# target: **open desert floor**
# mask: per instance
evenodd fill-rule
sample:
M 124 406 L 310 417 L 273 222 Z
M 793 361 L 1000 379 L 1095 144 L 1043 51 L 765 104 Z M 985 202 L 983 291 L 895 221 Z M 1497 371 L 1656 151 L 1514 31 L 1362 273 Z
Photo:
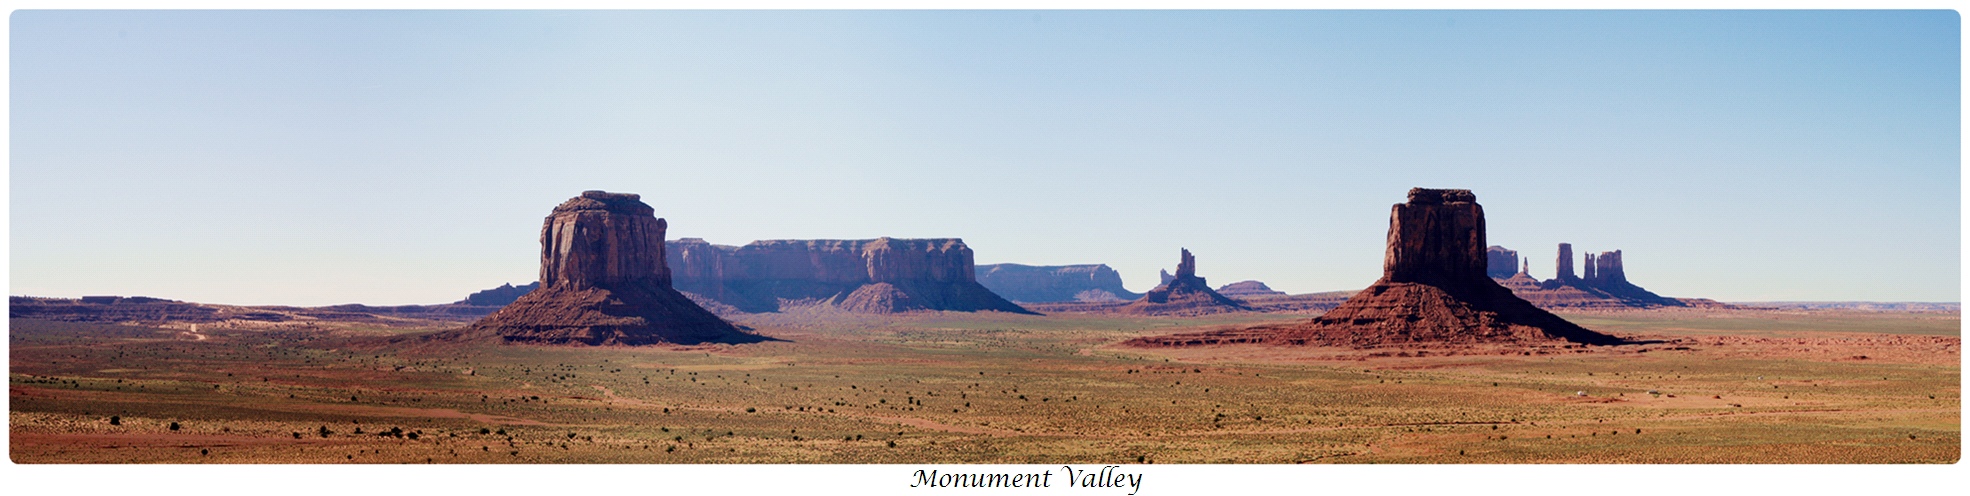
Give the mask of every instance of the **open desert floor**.
M 1239 314 L 1185 318 L 937 313 L 878 316 L 799 310 L 737 319 L 779 342 L 732 346 L 582 348 L 447 344 L 383 344 L 385 338 L 438 329 L 327 324 L 292 328 L 216 325 L 151 327 L 10 320 L 10 456 L 16 463 L 1654 463 L 1956 463 L 1961 453 L 1960 315 L 1953 313 L 1691 310 L 1561 314 L 1589 328 L 1656 343 L 1610 347 L 1330 349 L 1257 346 L 1151 349 L 1118 346 L 1126 338 L 1237 325 L 1304 321 L 1305 315 Z

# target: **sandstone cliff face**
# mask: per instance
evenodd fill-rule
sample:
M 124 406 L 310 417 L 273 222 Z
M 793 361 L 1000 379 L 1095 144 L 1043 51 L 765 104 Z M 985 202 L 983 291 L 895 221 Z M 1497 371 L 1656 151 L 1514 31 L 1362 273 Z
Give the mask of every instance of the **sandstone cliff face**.
M 671 241 L 670 261 L 680 269 L 672 274 L 676 287 L 748 312 L 774 312 L 785 302 L 801 301 L 825 303 L 853 311 L 881 313 L 922 310 L 1030 312 L 991 292 L 975 280 L 972 251 L 959 239 L 911 239 L 883 238 L 868 240 L 765 240 L 738 247 L 714 245 L 695 238 Z
M 1503 279 L 1510 278 L 1520 266 L 1519 256 L 1518 252 L 1494 245 L 1486 248 L 1487 264 L 1487 274 L 1496 279 Z
M 1177 271 L 1170 281 L 1151 290 L 1135 301 L 1116 310 L 1120 313 L 1139 315 L 1202 315 L 1218 313 L 1252 311 L 1247 305 L 1222 295 L 1211 289 L 1205 279 L 1196 275 L 1196 260 L 1185 248 L 1181 253 Z
M 1115 301 L 1132 300 L 1141 296 L 1125 289 L 1118 272 L 1103 264 L 1055 266 L 1030 266 L 1018 264 L 993 264 L 975 266 L 976 281 L 1006 299 L 1016 302 Z
M 1434 190 L 1418 188 L 1410 190 L 1407 202 L 1393 206 L 1382 278 L 1332 310 L 1305 324 L 1294 326 L 1264 326 L 1235 330 L 1141 338 L 1129 342 L 1140 346 L 1174 346 L 1243 343 L 1369 347 L 1423 343 L 1535 343 L 1562 340 L 1590 344 L 1619 344 L 1623 340 L 1579 327 L 1518 298 L 1487 276 L 1483 211 L 1469 190 Z
M 453 340 L 495 339 L 510 343 L 614 345 L 725 343 L 758 342 L 765 338 L 745 333 L 697 305 L 672 288 L 672 276 L 666 264 L 663 237 L 667 226 L 638 195 L 589 191 L 556 207 L 544 222 L 540 239 L 542 244 L 540 288 L 525 295 L 491 315 L 463 329 L 441 334 L 435 338 Z

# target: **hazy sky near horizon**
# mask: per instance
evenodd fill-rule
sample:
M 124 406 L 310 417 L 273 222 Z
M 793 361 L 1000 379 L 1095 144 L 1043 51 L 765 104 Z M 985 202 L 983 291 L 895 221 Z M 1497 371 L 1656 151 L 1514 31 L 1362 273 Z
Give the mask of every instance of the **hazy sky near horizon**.
M 587 189 L 640 193 L 670 225 L 670 235 L 740 245 L 757 239 L 963 237 L 980 263 L 1109 264 L 1141 292 L 1188 247 L 1214 286 L 1253 278 L 1290 293 L 1359 289 L 1379 277 L 1389 207 L 1415 186 L 1473 189 L 1487 213 L 1489 242 L 1521 251 L 1539 278 L 1552 278 L 1555 244 L 1570 241 L 1578 252 L 1623 250 L 1629 280 L 1663 295 L 1731 300 L 1960 300 L 1960 19 L 1954 11 L 1672 12 L 1265 11 L 639 12 L 583 11 L 15 11 L 10 20 L 10 294 L 39 296 L 136 295 L 229 304 L 433 304 L 537 276 L 539 223 L 552 206 Z

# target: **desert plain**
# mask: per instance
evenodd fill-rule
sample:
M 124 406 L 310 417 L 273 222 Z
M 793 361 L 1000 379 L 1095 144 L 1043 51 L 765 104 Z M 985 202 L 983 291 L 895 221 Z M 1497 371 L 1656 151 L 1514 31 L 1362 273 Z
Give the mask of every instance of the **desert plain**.
M 1247 312 L 1188 317 L 1068 313 L 930 312 L 863 314 L 816 305 L 731 319 L 774 341 L 738 345 L 548 346 L 420 340 L 462 322 L 402 318 L 384 323 L 302 319 L 281 322 L 127 325 L 10 319 L 9 454 L 15 463 L 650 463 L 1244 463 L 1956 463 L 1961 438 L 1959 312 L 1681 308 L 1558 312 L 1570 322 L 1642 343 L 1614 346 L 1417 346 L 1366 349 L 1269 345 L 1145 348 L 1121 344 L 1137 337 L 1241 326 L 1305 322 L 1307 314 Z

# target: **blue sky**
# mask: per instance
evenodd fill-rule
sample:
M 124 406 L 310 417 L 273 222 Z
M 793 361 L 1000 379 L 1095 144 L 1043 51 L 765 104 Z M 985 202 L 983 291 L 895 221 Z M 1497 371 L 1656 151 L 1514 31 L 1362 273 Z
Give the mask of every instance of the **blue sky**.
M 640 193 L 671 225 L 671 235 L 728 244 L 791 238 L 964 237 L 981 263 L 1111 264 L 1139 291 L 1189 247 L 1214 285 L 1253 278 L 1294 293 L 1362 288 L 1379 276 L 1388 209 L 1412 186 L 1472 188 L 1487 211 L 1490 242 L 1521 251 L 1538 277 L 1551 277 L 1555 243 L 1572 242 L 1578 251 L 1624 250 L 1629 280 L 1662 294 L 1728 300 L 1958 300 L 1960 283 L 1960 20 L 1956 12 L 1126 11 L 787 12 L 17 11 L 10 17 L 10 293 L 44 296 L 119 294 L 238 304 L 437 303 L 536 275 L 540 220 L 553 205 L 588 188 Z

